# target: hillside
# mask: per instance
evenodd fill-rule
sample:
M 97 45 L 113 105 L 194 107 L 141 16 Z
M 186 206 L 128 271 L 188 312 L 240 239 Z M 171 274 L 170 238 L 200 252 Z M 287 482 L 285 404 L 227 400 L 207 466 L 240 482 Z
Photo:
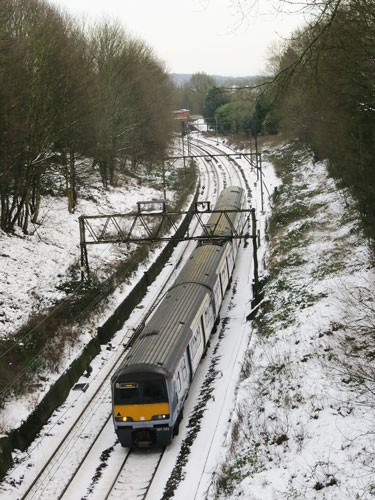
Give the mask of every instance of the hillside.
M 374 453 L 373 414 L 375 384 L 373 338 L 375 319 L 375 300 L 373 294 L 375 275 L 370 249 L 362 234 L 358 215 L 347 192 L 339 189 L 328 175 L 324 163 L 315 163 L 309 154 L 287 146 L 269 155 L 283 183 L 273 198 L 273 213 L 269 223 L 264 296 L 259 313 L 254 322 L 237 395 L 236 409 L 227 435 L 220 468 L 213 473 L 213 484 L 208 498 L 257 500 L 292 499 L 373 499 L 375 462 Z

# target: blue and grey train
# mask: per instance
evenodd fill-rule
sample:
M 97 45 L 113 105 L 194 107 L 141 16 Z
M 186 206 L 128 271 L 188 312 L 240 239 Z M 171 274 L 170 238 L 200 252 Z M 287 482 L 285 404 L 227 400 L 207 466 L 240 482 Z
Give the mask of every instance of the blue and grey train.
M 182 416 L 183 406 L 199 363 L 207 348 L 210 336 L 219 317 L 220 308 L 233 271 L 240 239 L 223 240 L 198 245 L 144 328 L 137 337 L 121 365 L 112 378 L 112 407 L 114 427 L 121 445 L 125 447 L 146 447 L 167 445 L 178 432 L 178 427 Z M 237 231 L 241 232 L 244 222 L 244 212 L 233 212 L 245 208 L 246 200 L 245 192 L 241 187 L 234 186 L 223 189 L 213 210 L 235 210 L 227 214 Z M 214 236 L 230 236 L 232 231 L 231 226 L 226 218 L 213 211 L 206 225 Z

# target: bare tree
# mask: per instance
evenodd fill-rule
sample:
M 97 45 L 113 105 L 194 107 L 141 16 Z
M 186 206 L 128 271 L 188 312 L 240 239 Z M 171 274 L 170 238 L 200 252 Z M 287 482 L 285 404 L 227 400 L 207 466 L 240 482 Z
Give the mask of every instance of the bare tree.
M 104 185 L 114 184 L 116 168 L 130 160 L 134 166 L 140 161 L 150 161 L 162 156 L 171 136 L 172 110 L 170 80 L 162 65 L 154 56 L 151 49 L 142 42 L 131 39 L 117 23 L 104 22 L 94 27 L 89 35 L 73 21 L 43 0 L 3 0 L 0 4 L 0 220 L 2 230 L 12 231 L 17 223 L 27 233 L 30 221 L 37 223 L 41 194 L 48 181 L 51 164 L 61 164 L 65 181 L 69 212 L 74 211 L 77 195 L 76 159 L 79 154 L 91 157 L 98 166 Z
M 166 147 L 170 138 L 172 114 L 172 96 L 169 78 L 161 64 L 157 61 L 149 47 L 141 41 L 130 39 L 121 27 L 106 22 L 93 30 L 91 41 L 91 49 L 93 55 L 95 78 L 96 131 L 97 143 L 96 162 L 99 166 L 104 185 L 114 182 L 114 174 L 116 163 L 124 164 L 129 159 L 134 170 L 139 161 L 158 158 Z
M 4 118 L 7 137 L 5 150 L 9 153 L 3 160 L 8 176 L 7 192 L 2 207 L 2 227 L 10 231 L 16 223 L 22 224 L 23 230 L 27 232 L 30 215 L 38 195 L 40 178 L 46 165 L 51 157 L 51 145 L 53 141 L 54 125 L 56 117 L 53 102 L 53 72 L 51 66 L 58 50 L 58 41 L 55 36 L 61 26 L 58 14 L 44 2 L 20 0 L 7 0 L 5 7 L 8 13 L 1 28 L 4 44 L 12 47 L 2 60 L 3 66 Z

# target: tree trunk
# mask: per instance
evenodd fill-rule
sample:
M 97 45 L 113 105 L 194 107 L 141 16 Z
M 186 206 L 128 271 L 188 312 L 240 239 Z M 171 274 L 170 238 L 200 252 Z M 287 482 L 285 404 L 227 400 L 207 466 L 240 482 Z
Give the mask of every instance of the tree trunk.
M 1 229 L 6 230 L 7 223 L 9 215 L 9 194 L 5 192 L 4 192 L 0 194 L 1 204 L 1 211 L 0 218 L 1 222 L 0 225 Z
M 28 234 L 28 227 L 30 215 L 30 200 L 31 190 L 30 186 L 27 190 L 26 195 L 24 201 L 24 218 L 22 228 L 24 234 Z
M 75 179 L 75 158 L 74 153 L 71 149 L 69 156 L 69 170 L 67 173 L 67 189 L 68 203 L 68 207 L 69 213 L 74 213 L 76 202 Z
M 37 175 L 34 185 L 34 189 L 33 198 L 34 206 L 33 215 L 31 220 L 33 224 L 37 223 L 39 215 L 40 207 L 40 198 L 41 200 L 40 191 L 40 175 Z

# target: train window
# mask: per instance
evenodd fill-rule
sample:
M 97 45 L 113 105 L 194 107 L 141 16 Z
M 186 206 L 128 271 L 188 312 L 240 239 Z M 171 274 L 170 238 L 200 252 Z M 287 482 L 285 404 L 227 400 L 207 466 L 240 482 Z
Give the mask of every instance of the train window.
M 217 309 L 217 306 L 220 302 L 221 297 L 220 288 L 220 284 L 219 280 L 218 280 L 215 286 L 214 293 L 215 297 L 215 301 L 216 307 Z
M 208 308 L 207 313 L 207 326 L 211 325 L 213 323 L 214 319 L 214 304 L 212 300 Z
M 197 349 L 199 345 L 200 345 L 202 337 L 202 334 L 200 325 L 198 325 L 195 335 L 197 345 Z
M 152 381 L 148 382 L 143 383 L 143 398 L 144 400 L 148 400 L 154 402 L 164 400 L 166 399 L 165 389 L 165 385 L 159 381 L 151 382 Z
M 211 317 L 211 308 L 209 305 L 208 307 L 204 313 L 204 320 L 205 330 L 210 325 Z M 207 335 L 207 332 L 206 333 Z
M 195 355 L 197 350 L 197 346 L 195 336 L 193 336 L 191 340 L 190 345 L 191 356 L 193 359 Z
M 116 384 L 114 399 L 115 404 L 145 404 L 167 402 L 168 400 L 166 388 L 164 380 L 157 379 L 155 380 L 146 380 L 137 382 Z
M 115 395 L 115 404 L 123 404 L 130 403 L 135 400 L 139 398 L 138 388 L 138 384 L 134 383 L 129 384 L 125 384 L 116 384 Z
M 224 279 L 225 281 L 227 276 L 226 269 L 227 268 L 224 268 L 221 275 L 224 282 Z
M 192 358 L 194 358 L 202 339 L 201 340 L 202 334 L 202 333 L 200 325 L 199 324 L 191 340 L 190 345 L 190 350 Z
M 187 370 L 185 358 L 183 358 L 182 370 L 183 380 L 185 380 L 187 376 Z

